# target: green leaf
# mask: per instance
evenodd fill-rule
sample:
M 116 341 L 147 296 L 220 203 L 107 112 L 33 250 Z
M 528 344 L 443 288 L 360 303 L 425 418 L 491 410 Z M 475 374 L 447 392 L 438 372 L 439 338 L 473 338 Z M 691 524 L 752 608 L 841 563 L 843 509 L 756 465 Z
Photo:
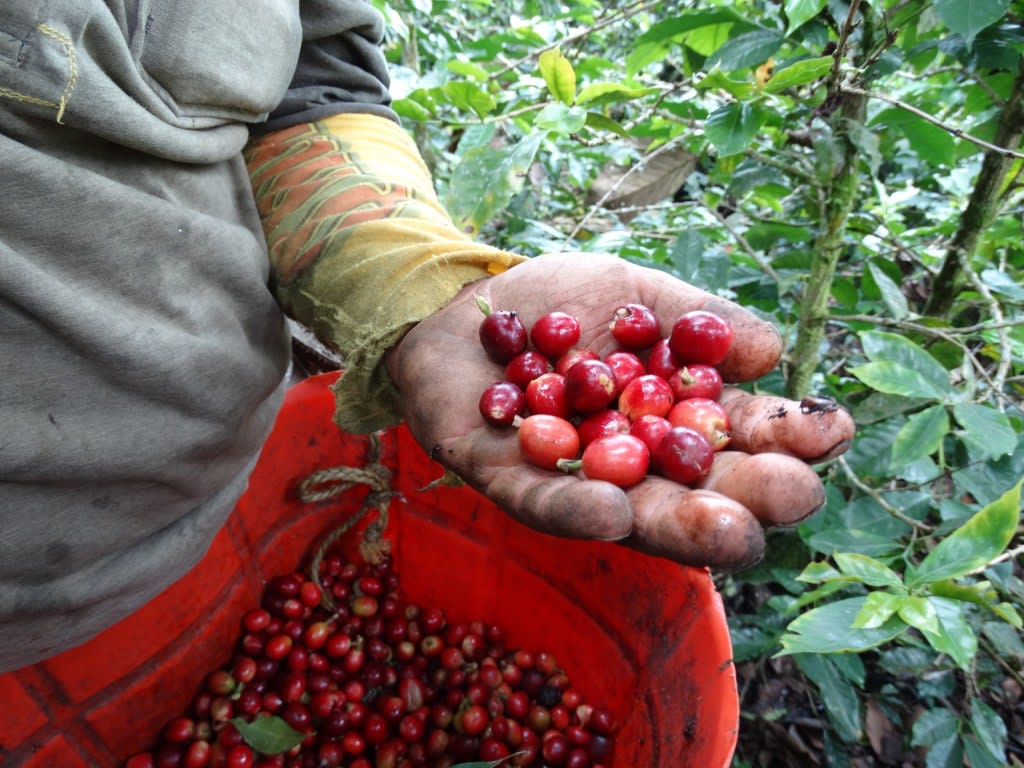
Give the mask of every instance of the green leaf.
M 980 697 L 971 697 L 971 714 L 970 725 L 972 730 L 986 750 L 1002 764 L 1006 761 L 1005 747 L 1008 734 L 1006 724 L 997 712 L 990 707 Z
M 235 717 L 230 721 L 240 733 L 244 741 L 255 750 L 265 755 L 276 755 L 286 752 L 301 743 L 305 737 L 305 734 L 293 728 L 281 718 L 275 715 L 260 715 L 250 723 L 239 717 Z
M 883 361 L 881 362 L 872 362 L 851 368 L 849 372 L 869 387 L 881 392 L 909 397 L 918 397 L 941 400 L 950 392 L 938 389 L 918 371 L 894 362 Z
M 802 654 L 795 657 L 795 662 L 801 670 L 819 689 L 824 706 L 830 720 L 836 727 L 840 738 L 848 744 L 859 740 L 862 730 L 861 706 L 857 690 L 841 675 L 828 657 Z
M 859 334 L 865 353 L 872 362 L 851 371 L 866 384 L 880 391 L 910 397 L 921 397 L 936 400 L 944 400 L 953 394 L 947 370 L 933 357 L 919 345 L 900 335 L 886 332 L 869 331 Z M 857 374 L 859 369 L 864 376 Z
M 798 581 L 810 583 L 818 583 L 835 578 L 839 576 L 839 571 L 834 568 L 826 561 L 816 561 L 808 564 L 797 578 Z
M 858 629 L 872 629 L 880 627 L 894 615 L 898 613 L 903 596 L 883 591 L 873 591 L 866 596 L 862 607 L 855 619 L 852 626 Z
M 720 158 L 740 153 L 746 148 L 757 133 L 763 123 L 764 117 L 760 110 L 748 102 L 736 103 L 734 102 L 721 107 L 710 114 L 705 123 L 705 133 L 710 142 L 716 147 Z
M 867 166 L 871 176 L 876 176 L 882 159 L 879 145 L 879 139 L 876 133 L 861 122 L 846 118 L 842 123 L 842 128 L 849 140 L 859 151 L 861 157 Z
M 572 65 L 566 57 L 557 48 L 541 52 L 538 61 L 540 72 L 552 96 L 566 105 L 571 105 L 575 102 L 576 90 L 576 75 Z
M 500 766 L 508 765 L 510 760 L 526 753 L 522 751 L 519 751 L 493 761 L 479 761 L 455 764 L 450 768 L 500 768 Z
M 946 27 L 963 37 L 966 45 L 970 48 L 976 35 L 982 30 L 999 20 L 1006 12 L 1010 0 L 935 0 L 934 7 L 936 14 Z
M 575 106 L 568 106 L 562 103 L 552 103 L 545 107 L 537 116 L 535 124 L 538 128 L 565 135 L 576 133 L 582 129 L 587 122 L 587 113 L 583 108 Z
M 443 85 L 443 93 L 448 102 L 462 111 L 475 113 L 478 117 L 483 118 L 495 111 L 497 104 L 491 95 L 474 82 L 466 81 L 453 81 Z
M 938 624 L 938 632 L 922 630 L 922 634 L 938 652 L 948 654 L 961 669 L 968 670 L 977 650 L 977 638 L 963 615 L 962 602 L 931 595 L 928 599 L 935 611 Z
M 979 455 L 989 458 L 996 458 L 1013 453 L 1017 446 L 1017 435 L 1006 415 L 987 405 L 971 403 L 958 403 L 953 405 L 953 413 L 956 420 L 965 431 L 962 440 L 978 451 Z
M 919 345 L 899 334 L 873 330 L 860 333 L 859 337 L 865 353 L 870 361 L 891 361 L 899 363 L 905 367 L 926 369 L 926 376 L 932 383 L 935 389 L 949 390 L 948 373 L 937 360 Z
M 788 612 L 793 614 L 806 606 L 818 602 L 829 595 L 840 591 L 847 588 L 852 584 L 857 583 L 852 577 L 840 577 L 825 582 L 820 586 L 814 589 L 801 593 L 799 597 L 790 604 Z
M 935 608 L 925 596 L 909 595 L 901 597 L 901 603 L 898 608 L 898 615 L 908 624 L 922 631 L 935 633 L 939 631 L 938 621 Z
M 631 50 L 626 59 L 626 68 L 628 73 L 633 74 L 654 62 L 662 60 L 673 43 L 684 41 L 691 42 L 688 38 L 690 32 L 706 27 L 713 27 L 727 30 L 746 30 L 755 26 L 732 8 L 716 8 L 675 13 L 653 25 L 633 42 Z M 705 56 L 709 51 L 701 51 Z
M 784 4 L 784 8 L 788 22 L 787 30 L 790 34 L 805 23 L 815 17 L 823 10 L 827 3 L 827 0 L 785 0 Z
M 890 467 L 894 469 L 905 466 L 923 457 L 932 455 L 938 450 L 945 436 L 949 433 L 950 426 L 946 406 L 934 405 L 910 417 L 897 434 L 893 444 Z
M 765 92 L 773 94 L 818 80 L 830 71 L 833 61 L 832 57 L 825 56 L 801 60 L 774 72 L 764 87 Z
M 998 594 L 991 587 L 991 583 L 987 581 L 973 583 L 969 585 L 961 584 L 951 580 L 944 580 L 930 583 L 929 590 L 935 595 L 972 603 L 992 611 L 996 615 L 1015 628 L 1020 629 L 1024 622 L 1016 610 L 1011 604 L 1004 602 L 998 602 Z
M 870 125 L 878 127 L 883 127 L 890 131 L 895 138 L 904 137 L 912 150 L 922 161 L 934 165 L 952 166 L 956 164 L 956 141 L 950 133 L 906 110 L 893 108 L 881 112 L 872 119 Z
M 882 299 L 892 316 L 898 320 L 905 319 L 909 313 L 909 309 L 907 300 L 899 286 L 873 262 L 868 262 L 868 269 L 881 294 Z
M 958 731 L 955 729 L 943 738 L 933 744 L 926 756 L 925 768 L 964 768 L 963 744 Z
M 482 83 L 487 82 L 489 75 L 486 69 L 472 62 L 455 59 L 451 59 L 446 62 L 446 68 L 453 73 L 470 78 Z
M 992 621 L 984 623 L 982 631 L 992 644 L 999 655 L 1006 657 L 1018 656 L 1018 663 L 1024 659 L 1024 637 L 1012 626 L 1006 623 L 998 621 Z
M 1019 519 L 1022 480 L 999 498 L 982 509 L 963 525 L 941 541 L 916 568 L 909 568 L 906 577 L 906 586 L 912 588 L 942 580 L 956 578 L 987 564 L 1005 549 L 1014 535 Z
M 860 581 L 871 586 L 880 587 L 892 587 L 899 590 L 903 588 L 903 584 L 898 574 L 876 559 L 861 554 L 847 553 L 836 553 L 834 558 L 839 568 L 844 574 L 855 577 Z
M 415 100 L 410 98 L 397 99 L 392 103 L 392 107 L 399 116 L 419 122 L 424 122 L 432 118 L 432 112 Z
M 871 629 L 854 629 L 853 624 L 865 601 L 865 597 L 852 597 L 822 606 L 801 615 L 788 625 L 787 632 L 779 639 L 784 649 L 777 654 L 863 652 L 888 642 L 904 632 L 908 626 L 897 617 L 892 617 L 880 627 Z
M 530 167 L 546 133 L 536 132 L 525 137 L 517 144 L 511 147 L 498 149 L 488 146 L 477 147 L 467 152 L 463 160 L 456 168 L 451 178 L 447 203 L 448 209 L 457 226 L 467 234 L 474 235 L 502 208 L 522 186 L 523 176 Z
M 775 30 L 759 29 L 742 34 L 730 39 L 710 56 L 705 63 L 705 70 L 712 71 L 716 66 L 727 72 L 761 65 L 776 53 L 781 47 L 784 37 Z
M 658 92 L 658 88 L 648 87 L 631 87 L 620 83 L 610 82 L 597 82 L 588 84 L 581 89 L 576 97 L 575 103 L 579 105 L 600 105 L 623 102 L 641 98 Z
M 753 85 L 747 80 L 732 80 L 723 70 L 715 68 L 696 83 L 695 88 L 699 91 L 722 90 L 739 100 L 747 99 L 753 90 Z
M 925 709 L 913 723 L 911 737 L 911 747 L 923 746 L 930 747 L 947 737 L 951 732 L 955 732 L 957 727 L 957 717 L 948 709 Z
M 803 529 L 811 532 L 806 539 L 807 544 L 823 554 L 830 554 L 836 551 L 854 552 L 874 556 L 880 556 L 898 553 L 901 547 L 898 540 L 910 531 L 910 527 L 890 514 L 872 498 L 864 496 L 849 502 L 843 501 L 835 505 L 829 503 L 821 513 L 804 523 Z
M 670 252 L 670 260 L 682 279 L 692 282 L 701 270 L 707 245 L 707 239 L 696 229 L 687 229 L 680 232 Z
M 969 765 L 973 768 L 1006 768 L 1007 763 L 994 757 L 985 746 L 975 739 L 968 736 L 962 739 L 966 760 L 965 765 Z
M 984 284 L 993 291 L 1004 295 L 1011 299 L 1018 301 L 1024 301 L 1024 288 L 1012 277 L 1005 272 L 994 268 L 989 268 L 982 271 L 979 275 Z
M 599 112 L 589 111 L 586 116 L 586 126 L 592 129 L 608 131 L 624 138 L 628 138 L 628 134 L 624 127 L 617 121 Z

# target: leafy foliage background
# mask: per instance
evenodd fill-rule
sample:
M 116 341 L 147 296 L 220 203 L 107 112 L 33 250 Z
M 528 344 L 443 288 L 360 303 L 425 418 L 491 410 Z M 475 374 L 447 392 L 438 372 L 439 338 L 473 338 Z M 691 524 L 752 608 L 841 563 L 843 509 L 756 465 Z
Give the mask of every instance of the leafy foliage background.
M 459 225 L 481 239 L 531 255 L 560 250 L 605 251 L 670 273 L 754 309 L 777 325 L 788 342 L 781 370 L 756 384 L 759 392 L 835 398 L 853 410 L 860 432 L 849 454 L 821 468 L 829 498 L 824 511 L 794 531 L 773 536 L 768 559 L 746 573 L 717 577 L 729 611 L 744 713 L 736 766 L 827 765 L 1024 766 L 1024 671 L 1021 486 L 1024 469 L 1024 236 L 1024 7 L 1005 0 L 735 0 L 731 2 L 520 2 L 511 8 L 478 0 L 376 0 L 388 21 L 395 105 L 432 169 L 443 200 Z

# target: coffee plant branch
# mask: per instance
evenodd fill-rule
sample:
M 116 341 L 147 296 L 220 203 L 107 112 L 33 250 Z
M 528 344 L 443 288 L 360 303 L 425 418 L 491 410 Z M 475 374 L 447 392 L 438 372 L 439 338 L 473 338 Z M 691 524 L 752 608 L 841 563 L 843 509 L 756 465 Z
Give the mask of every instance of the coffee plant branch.
M 893 517 L 908 525 L 916 532 L 927 534 L 933 530 L 931 526 L 909 517 L 899 509 L 888 502 L 879 492 L 862 481 L 848 463 L 845 457 L 840 456 L 837 461 L 850 483 L 856 488 L 873 499 L 883 509 Z
M 534 49 L 527 55 L 515 61 L 510 62 L 502 69 L 494 73 L 493 77 L 497 78 L 516 70 L 524 64 L 538 57 L 544 52 L 557 49 L 586 37 L 601 29 L 620 22 L 660 4 L 657 0 L 648 0 L 615 12 L 607 17 L 563 37 L 545 46 Z
M 961 138 L 985 149 L 1008 157 L 1024 159 L 1024 152 L 990 143 L 963 130 L 950 125 L 916 107 L 898 99 L 852 86 L 843 85 L 840 90 L 850 94 L 883 101 L 908 112 L 946 131 L 957 138 Z
M 589 209 L 566 236 L 563 241 L 561 247 L 564 251 L 571 242 L 604 205 L 632 175 L 643 169 L 646 164 L 663 153 L 674 148 L 685 140 L 686 136 L 681 134 L 667 141 L 649 154 L 645 156 L 623 173 L 609 188 Z

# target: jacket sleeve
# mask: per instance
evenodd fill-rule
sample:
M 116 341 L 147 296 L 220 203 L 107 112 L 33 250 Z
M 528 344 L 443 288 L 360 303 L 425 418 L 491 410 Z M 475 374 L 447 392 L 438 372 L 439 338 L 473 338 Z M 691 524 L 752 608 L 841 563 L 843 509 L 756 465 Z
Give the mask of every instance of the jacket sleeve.
M 401 418 L 397 393 L 380 362 L 385 354 L 414 324 L 444 307 L 465 284 L 502 272 L 523 258 L 479 243 L 457 229 L 435 195 L 431 177 L 410 136 L 394 121 L 372 114 L 340 113 L 328 118 L 269 133 L 252 141 L 244 153 L 270 253 L 272 288 L 287 314 L 311 328 L 320 340 L 340 351 L 345 372 L 335 389 L 338 425 L 351 432 L 366 432 L 392 425 Z
M 366 0 L 296 0 L 300 5 L 303 40 L 296 69 L 286 95 L 265 123 L 253 128 L 252 133 L 256 135 L 314 121 L 337 113 L 354 112 L 374 114 L 398 121 L 390 106 L 388 66 L 381 46 L 385 30 L 384 18 Z

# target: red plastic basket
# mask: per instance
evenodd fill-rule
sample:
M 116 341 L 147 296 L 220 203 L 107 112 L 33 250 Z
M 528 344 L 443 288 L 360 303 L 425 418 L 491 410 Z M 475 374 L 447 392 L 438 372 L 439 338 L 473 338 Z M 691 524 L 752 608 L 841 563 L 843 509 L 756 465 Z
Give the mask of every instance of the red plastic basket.
M 729 766 L 736 745 L 739 709 L 731 647 L 723 606 L 707 571 L 677 565 L 613 544 L 565 540 L 540 534 L 515 523 L 474 490 L 446 486 L 421 490 L 442 473 L 402 427 L 384 434 L 382 462 L 394 472 L 393 488 L 405 498 L 392 504 L 387 534 L 408 599 L 445 609 L 452 619 L 493 621 L 507 630 L 509 646 L 551 651 L 587 699 L 610 708 L 620 724 L 614 768 L 715 768 Z M 306 505 L 296 498 L 296 486 L 314 471 L 335 466 L 365 466 L 369 440 L 339 431 L 333 424 L 333 373 L 303 381 L 291 389 L 242 500 L 199 566 L 140 611 L 84 645 L 45 662 L 0 677 L 0 765 L 49 767 L 115 766 L 132 753 L 149 747 L 168 718 L 185 710 L 208 671 L 230 659 L 242 614 L 258 603 L 267 579 L 298 567 L 321 536 L 361 508 L 365 490 L 355 488 L 335 500 Z

